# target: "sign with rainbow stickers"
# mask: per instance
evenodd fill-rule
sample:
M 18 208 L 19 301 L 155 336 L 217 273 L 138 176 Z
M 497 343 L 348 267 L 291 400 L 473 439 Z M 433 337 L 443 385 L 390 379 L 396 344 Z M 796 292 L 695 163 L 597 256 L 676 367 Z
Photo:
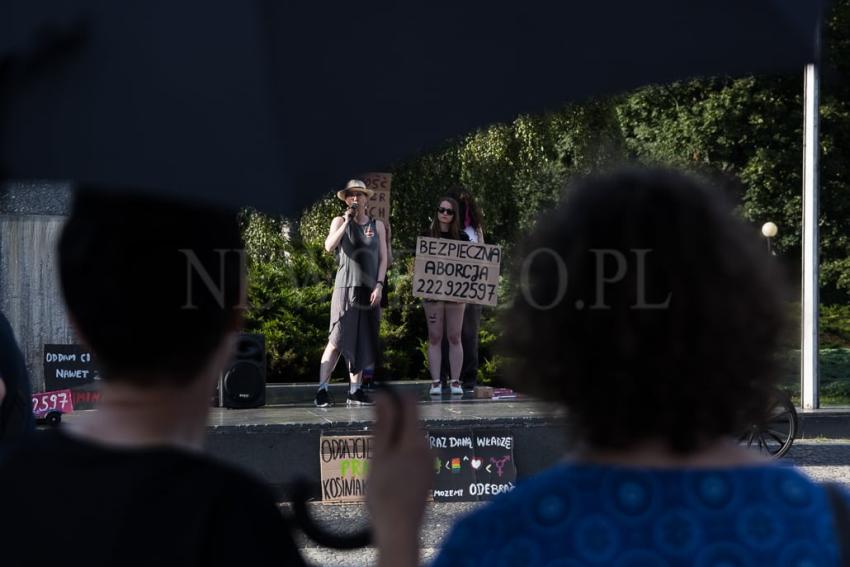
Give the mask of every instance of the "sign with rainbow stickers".
M 478 430 L 463 429 L 459 430 L 429 430 L 429 439 L 431 447 L 435 454 L 435 478 L 432 496 L 435 501 L 472 501 L 489 500 L 498 495 L 512 490 L 515 485 L 517 473 L 514 461 L 513 448 L 514 440 L 512 434 L 506 430 L 484 429 Z

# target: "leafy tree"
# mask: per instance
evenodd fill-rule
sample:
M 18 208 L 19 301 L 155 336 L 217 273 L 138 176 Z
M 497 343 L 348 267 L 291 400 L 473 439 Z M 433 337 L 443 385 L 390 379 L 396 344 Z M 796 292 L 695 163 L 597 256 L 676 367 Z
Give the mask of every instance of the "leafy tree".
M 645 87 L 623 95 L 575 104 L 542 115 L 517 117 L 512 123 L 496 124 L 447 142 L 441 147 L 393 166 L 391 223 L 396 261 L 390 269 L 391 304 L 383 316 L 382 337 L 385 343 L 382 371 L 391 378 L 427 378 L 423 348 L 426 330 L 420 302 L 412 297 L 410 282 L 414 241 L 428 227 L 437 198 L 458 182 L 473 192 L 483 209 L 487 241 L 503 245 L 507 263 L 514 243 L 532 227 L 538 214 L 558 201 L 569 177 L 624 162 L 674 165 L 729 180 L 742 216 L 756 227 L 773 220 L 780 229 L 774 248 L 788 267 L 793 282 L 799 281 L 802 205 L 803 100 L 802 70 L 792 75 L 734 78 L 720 77 Z M 325 339 L 335 259 L 321 249 L 332 217 L 343 210 L 334 194 L 327 194 L 296 219 L 274 219 L 250 212 L 245 217 L 253 307 L 248 314 L 249 328 L 266 331 L 276 377 L 314 380 Z M 850 0 L 836 0 L 825 28 L 821 114 L 820 211 L 822 299 L 827 304 L 848 304 L 850 299 Z M 494 325 L 494 310 L 484 310 L 482 377 L 498 380 L 500 362 L 492 348 L 499 331 Z M 827 309 L 824 326 L 832 346 L 839 346 L 847 328 L 846 310 Z

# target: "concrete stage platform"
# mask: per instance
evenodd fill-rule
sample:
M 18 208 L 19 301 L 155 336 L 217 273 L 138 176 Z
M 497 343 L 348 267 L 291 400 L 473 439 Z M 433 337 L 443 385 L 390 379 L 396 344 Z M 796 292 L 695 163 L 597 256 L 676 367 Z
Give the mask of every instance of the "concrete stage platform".
M 321 409 L 306 405 L 271 406 L 246 410 L 212 409 L 207 445 L 213 455 L 249 469 L 282 491 L 294 478 L 306 478 L 314 482 L 315 495 L 319 497 L 319 440 L 321 435 L 351 434 L 369 431 L 374 424 L 374 410 L 370 407 L 345 407 L 345 396 L 334 396 L 341 404 L 331 408 Z M 514 457 L 519 477 L 527 476 L 550 465 L 564 453 L 568 445 L 568 426 L 563 412 L 549 405 L 531 401 L 503 401 L 450 399 L 447 395 L 443 401 L 422 401 L 420 407 L 425 430 L 431 431 L 451 429 L 508 430 L 514 435 Z
M 315 481 L 315 493 L 319 496 L 319 439 L 322 434 L 342 434 L 367 431 L 373 426 L 374 414 L 370 407 L 348 407 L 344 405 L 346 386 L 334 384 L 331 395 L 338 402 L 335 408 L 321 409 L 311 406 L 316 385 L 270 385 L 266 393 L 270 406 L 251 410 L 233 410 L 213 408 L 210 419 L 208 446 L 211 452 L 223 459 L 247 467 L 273 485 L 283 489 L 296 477 L 308 478 Z M 553 464 L 569 449 L 571 429 L 567 414 L 555 405 L 529 399 L 492 401 L 444 396 L 436 402 L 428 397 L 428 382 L 402 382 L 394 385 L 399 389 L 415 395 L 421 400 L 420 409 L 426 430 L 471 428 L 477 430 L 508 430 L 514 435 L 514 458 L 519 479 L 531 475 Z M 850 408 L 799 412 L 801 431 L 797 438 L 850 438 Z
M 267 389 L 267 406 L 255 409 L 211 408 L 207 447 L 213 455 L 248 469 L 285 493 L 286 486 L 296 478 L 307 478 L 314 483 L 315 496 L 319 496 L 319 440 L 321 435 L 346 434 L 368 431 L 373 427 L 374 413 L 372 407 L 345 407 L 346 385 L 333 385 L 331 392 L 338 405 L 325 409 L 315 408 L 312 403 L 316 385 L 297 385 L 269 385 Z M 514 435 L 514 459 L 519 479 L 533 474 L 557 461 L 569 448 L 571 427 L 564 411 L 553 405 L 529 399 L 493 401 L 444 396 L 436 401 L 428 397 L 428 382 L 400 382 L 397 389 L 416 395 L 421 401 L 420 409 L 426 430 L 470 428 L 476 430 L 508 430 Z M 800 412 L 800 438 L 833 438 L 850 439 L 850 407 Z M 66 417 L 71 422 L 76 415 L 72 414 Z

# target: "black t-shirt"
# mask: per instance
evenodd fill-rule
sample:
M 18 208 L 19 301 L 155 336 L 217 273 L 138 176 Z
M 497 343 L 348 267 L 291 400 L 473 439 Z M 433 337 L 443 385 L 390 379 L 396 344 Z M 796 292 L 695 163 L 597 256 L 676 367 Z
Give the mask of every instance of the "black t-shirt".
M 171 448 L 114 448 L 76 439 L 57 431 L 37 432 L 25 443 L 0 458 L 0 565 L 5 567 L 57 565 L 114 566 L 229 566 L 304 565 L 270 489 L 247 474 L 204 455 Z
M 464 231 L 460 231 L 457 240 L 464 241 L 469 241 L 469 237 Z M 452 238 L 449 232 L 442 232 L 441 230 L 441 238 L 445 238 L 450 239 Z
M 464 241 L 470 241 L 469 237 L 464 231 L 460 231 L 457 240 Z M 449 232 L 440 232 L 440 238 L 453 239 Z M 426 237 L 431 237 L 430 231 L 421 234 L 421 236 Z

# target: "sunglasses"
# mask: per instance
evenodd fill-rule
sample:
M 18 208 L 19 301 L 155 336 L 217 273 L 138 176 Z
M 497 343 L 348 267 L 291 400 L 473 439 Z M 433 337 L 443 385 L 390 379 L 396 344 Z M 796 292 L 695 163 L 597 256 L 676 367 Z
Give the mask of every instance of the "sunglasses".
M 437 210 L 438 213 L 445 214 L 451 216 L 455 215 L 454 214 L 454 210 L 448 208 L 438 207 Z

